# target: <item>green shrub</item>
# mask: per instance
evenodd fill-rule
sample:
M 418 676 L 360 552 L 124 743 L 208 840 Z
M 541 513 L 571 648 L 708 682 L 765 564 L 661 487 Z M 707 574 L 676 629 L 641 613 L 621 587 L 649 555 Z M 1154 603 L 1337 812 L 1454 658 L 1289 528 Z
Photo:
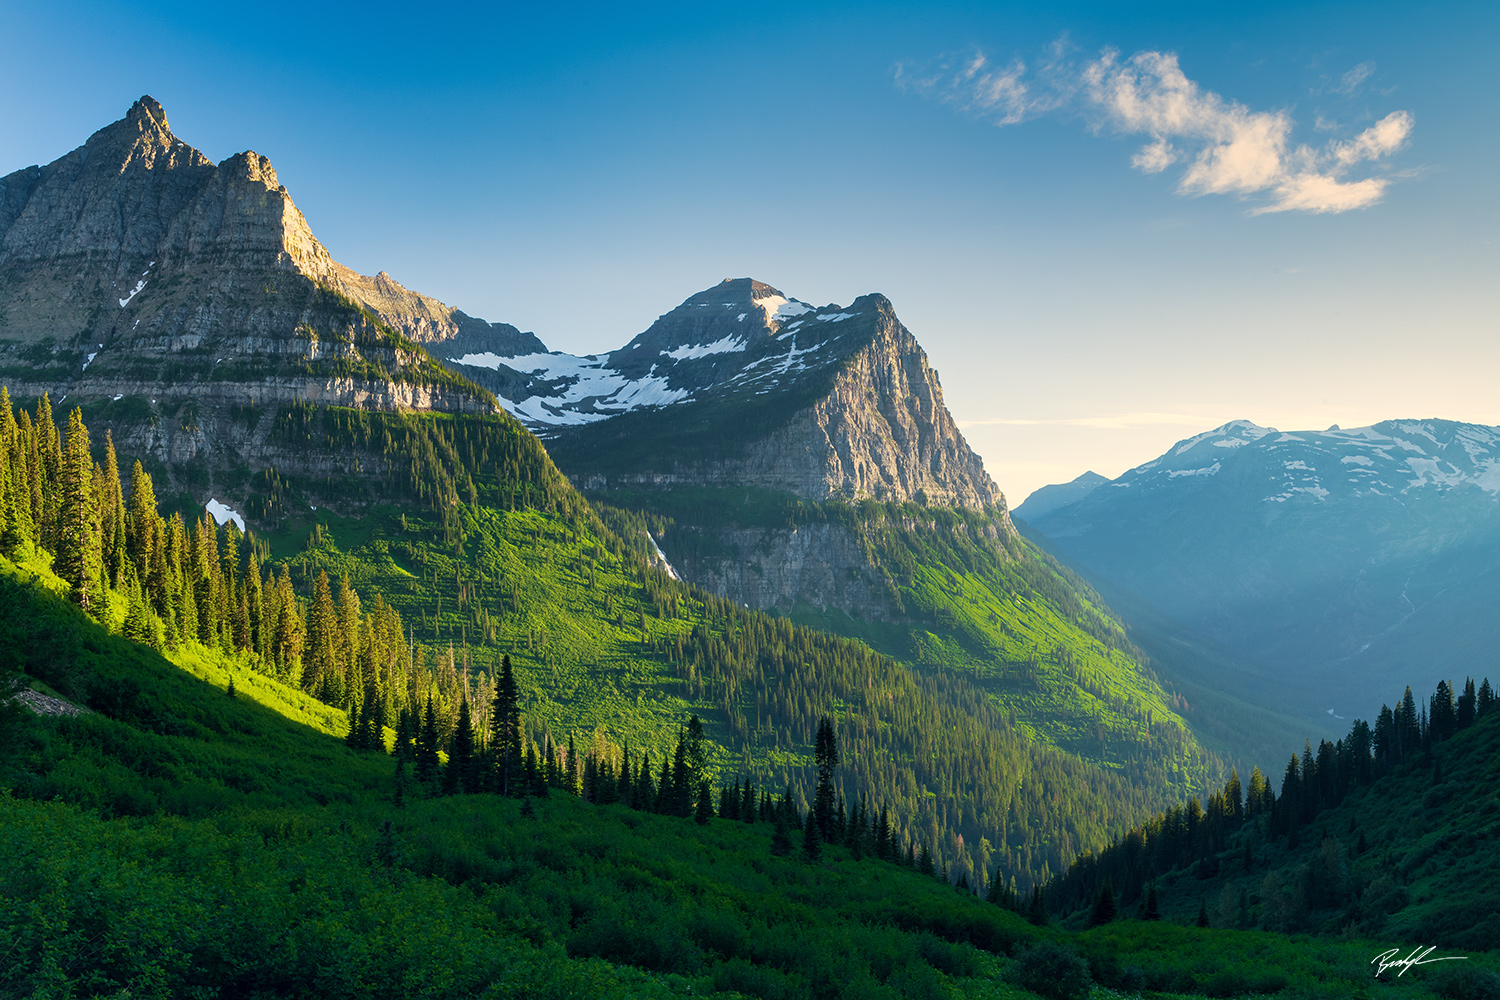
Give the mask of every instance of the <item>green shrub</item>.
M 1049 942 L 1043 942 L 1022 955 L 1015 968 L 1014 978 L 1017 985 L 1052 1000 L 1086 1000 L 1091 990 L 1092 980 L 1087 963 L 1072 950 Z
M 1437 995 L 1447 1000 L 1500 1000 L 1500 976 L 1478 967 L 1471 966 L 1466 962 L 1460 963 L 1446 963 L 1434 979 L 1432 988 Z

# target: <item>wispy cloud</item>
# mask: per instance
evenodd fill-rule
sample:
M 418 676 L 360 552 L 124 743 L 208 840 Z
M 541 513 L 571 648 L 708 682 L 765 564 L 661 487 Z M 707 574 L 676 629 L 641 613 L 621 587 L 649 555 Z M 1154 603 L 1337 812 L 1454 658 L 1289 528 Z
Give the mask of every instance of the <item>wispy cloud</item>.
M 1352 96 L 1374 73 L 1376 64 L 1372 61 L 1365 61 L 1357 65 L 1341 76 L 1339 83 L 1331 89 L 1336 93 Z
M 926 95 L 1004 127 L 1053 113 L 1080 114 L 1094 129 L 1149 138 L 1131 159 L 1135 169 L 1154 174 L 1179 166 L 1178 191 L 1185 195 L 1225 194 L 1259 200 L 1252 213 L 1282 212 L 1334 213 L 1369 206 L 1382 198 L 1391 179 L 1383 176 L 1351 177 L 1357 168 L 1385 158 L 1407 144 L 1415 121 L 1408 111 L 1395 111 L 1351 139 L 1331 139 L 1320 146 L 1293 143 L 1294 122 L 1287 110 L 1259 111 L 1204 89 L 1184 74 L 1175 53 L 1141 51 L 1125 59 L 1112 48 L 1083 63 L 1070 59 L 1061 39 L 1031 68 L 1020 59 L 995 66 L 979 51 L 959 62 L 946 61 L 925 72 L 899 65 L 896 75 L 898 86 Z M 1362 63 L 1344 75 L 1338 89 L 1351 94 L 1374 72 L 1374 63 Z
M 1096 416 L 1056 418 L 997 418 L 957 421 L 961 429 L 984 426 L 1071 426 L 1101 429 L 1130 429 L 1152 426 L 1178 426 L 1198 428 L 1213 426 L 1215 418 L 1192 414 L 1142 412 Z

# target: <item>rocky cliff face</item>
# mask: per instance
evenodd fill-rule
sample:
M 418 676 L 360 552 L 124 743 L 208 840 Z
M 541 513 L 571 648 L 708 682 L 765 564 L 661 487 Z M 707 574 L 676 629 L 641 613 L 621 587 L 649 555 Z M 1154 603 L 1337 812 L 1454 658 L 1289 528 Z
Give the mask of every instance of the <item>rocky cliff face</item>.
M 42 393 L 82 404 L 137 400 L 140 406 L 113 406 L 116 439 L 137 444 L 159 461 L 238 465 L 256 455 L 256 441 L 234 441 L 226 428 L 247 423 L 242 411 L 294 401 L 375 409 L 492 412 L 494 402 L 483 390 L 440 366 L 419 344 L 467 334 L 497 336 L 488 325 L 403 288 L 387 275 L 365 278 L 337 263 L 314 235 L 266 157 L 247 151 L 215 164 L 173 134 L 161 105 L 145 96 L 127 114 L 51 165 L 22 169 L 0 179 L 0 378 L 19 401 Z M 224 407 L 239 407 L 243 415 L 230 422 L 214 415 Z M 284 455 L 283 464 L 297 465 L 299 455 Z M 176 419 L 190 403 L 193 419 Z
M 838 609 L 856 618 L 890 621 L 906 619 L 879 566 L 847 527 L 835 524 L 811 524 L 774 528 L 741 526 L 730 523 L 715 525 L 683 525 L 663 534 L 659 545 L 682 578 L 755 609 L 791 611 L 801 604 Z M 713 541 L 707 551 L 697 543 L 705 535 Z
M 751 279 L 732 279 L 691 297 L 625 346 L 603 357 L 579 358 L 564 354 L 459 358 L 460 370 L 477 372 L 512 411 L 546 438 L 557 462 L 578 484 L 591 489 L 749 486 L 787 492 L 812 500 L 907 500 L 977 509 L 1003 505 L 1003 498 L 945 409 L 939 380 L 921 347 L 883 295 L 865 295 L 850 305 L 815 308 Z
M 945 506 L 981 508 L 1002 504 L 1004 499 L 946 410 L 938 377 L 916 339 L 902 326 L 883 295 L 860 300 L 875 313 L 873 337 L 840 365 L 829 392 L 765 438 L 749 443 L 741 456 L 721 462 L 690 465 L 677 474 L 683 481 L 781 489 L 813 500 L 913 500 Z

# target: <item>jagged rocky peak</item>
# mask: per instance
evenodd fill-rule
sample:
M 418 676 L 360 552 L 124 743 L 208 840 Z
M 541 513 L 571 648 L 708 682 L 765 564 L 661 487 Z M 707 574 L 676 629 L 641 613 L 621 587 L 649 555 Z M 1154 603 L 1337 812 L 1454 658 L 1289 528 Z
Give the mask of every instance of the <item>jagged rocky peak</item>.
M 107 317 L 103 329 L 85 329 L 100 303 L 126 296 L 139 279 L 157 287 L 187 272 L 200 281 L 211 271 L 220 290 L 245 283 L 249 275 L 297 274 L 354 299 L 398 332 L 423 343 L 494 332 L 503 341 L 511 328 L 487 324 L 405 287 L 384 272 L 368 278 L 338 263 L 315 236 L 267 157 L 248 149 L 216 164 L 172 133 L 163 107 L 145 95 L 121 119 L 95 132 L 85 144 L 44 167 L 29 167 L 0 178 L 0 267 L 7 268 L 7 288 L 0 288 L 0 318 L 19 336 L 73 336 L 101 343 L 115 322 Z M 54 264 L 62 258 L 83 260 L 64 281 Z M 149 309 L 151 294 L 134 303 Z
M 386 328 L 405 329 L 399 322 L 371 320 L 384 310 L 410 320 L 423 308 L 438 337 L 462 315 L 389 282 L 363 278 L 336 262 L 315 236 L 266 156 L 247 150 L 215 163 L 173 134 L 161 104 L 144 96 L 125 115 L 55 161 L 0 177 L 0 371 L 16 399 L 42 394 L 81 402 L 130 397 L 146 400 L 154 415 L 114 429 L 117 442 L 137 435 L 138 453 L 186 462 L 215 447 L 213 408 L 302 401 L 380 409 L 491 410 L 494 403 L 483 390 L 461 381 Z M 161 420 L 185 400 L 199 408 L 197 421 Z M 365 284 L 382 286 L 382 298 L 372 305 L 361 296 Z

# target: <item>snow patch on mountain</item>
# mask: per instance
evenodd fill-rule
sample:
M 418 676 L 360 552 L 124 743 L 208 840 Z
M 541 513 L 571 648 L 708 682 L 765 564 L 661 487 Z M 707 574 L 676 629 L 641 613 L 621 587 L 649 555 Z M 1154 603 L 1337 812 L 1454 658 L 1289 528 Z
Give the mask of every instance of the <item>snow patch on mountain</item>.
M 205 506 L 205 510 L 213 519 L 217 525 L 222 526 L 227 522 L 232 521 L 241 532 L 245 532 L 245 522 L 241 514 L 215 498 L 211 498 Z
M 752 304 L 759 307 L 765 311 L 767 325 L 783 322 L 809 312 L 815 312 L 814 307 L 794 299 L 789 299 L 779 294 L 752 299 Z
M 706 357 L 711 355 L 725 353 L 746 351 L 746 342 L 727 336 L 710 344 L 684 346 L 668 351 L 660 352 L 665 356 L 678 360 Z

